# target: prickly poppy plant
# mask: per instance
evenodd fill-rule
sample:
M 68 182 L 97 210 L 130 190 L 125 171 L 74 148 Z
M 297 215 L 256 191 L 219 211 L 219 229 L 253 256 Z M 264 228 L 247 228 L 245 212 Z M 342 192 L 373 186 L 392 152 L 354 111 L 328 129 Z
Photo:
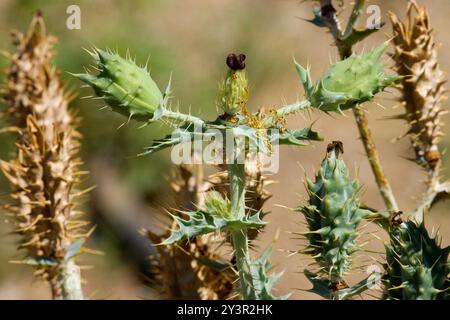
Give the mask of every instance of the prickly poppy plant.
M 220 84 L 219 105 L 223 113 L 212 123 L 193 116 L 170 111 L 167 102 L 145 69 L 138 67 L 134 62 L 100 50 L 92 56 L 100 71 L 99 75 L 77 74 L 78 78 L 92 86 L 96 94 L 107 102 L 115 111 L 138 120 L 153 122 L 164 116 L 183 121 L 181 128 L 187 131 L 190 125 L 201 124 L 203 131 L 212 128 L 232 131 L 235 137 L 245 137 L 252 141 L 262 137 L 264 146 L 270 145 L 275 139 L 268 133 L 261 135 L 261 129 L 280 128 L 283 133 L 277 135 L 280 144 L 295 144 L 304 140 L 315 140 L 320 137 L 312 131 L 304 135 L 305 130 L 285 130 L 283 118 L 302 109 L 315 108 L 325 111 L 341 112 L 373 98 L 375 94 L 393 83 L 397 78 L 384 75 L 378 61 L 387 45 L 383 44 L 369 53 L 353 56 L 330 67 L 328 71 L 314 87 L 307 71 L 297 64 L 301 79 L 306 91 L 306 99 L 280 108 L 267 114 L 249 114 L 247 106 L 249 92 L 245 64 L 246 55 L 240 54 L 229 54 L 226 59 L 228 69 L 225 80 Z M 261 228 L 267 223 L 260 219 L 258 212 L 252 214 L 246 210 L 245 201 L 246 193 L 245 162 L 239 164 L 238 157 L 248 152 L 247 146 L 238 143 L 234 150 L 234 156 L 227 164 L 230 200 L 216 194 L 207 198 L 205 208 L 192 212 L 185 212 L 185 217 L 174 217 L 177 227 L 161 245 L 167 245 L 177 241 L 185 241 L 197 236 L 216 232 L 228 234 L 234 249 L 241 296 L 246 299 L 276 299 L 270 291 L 279 275 L 267 276 L 268 253 L 255 262 L 250 258 L 248 231 Z M 309 224 L 320 223 L 321 215 L 330 214 L 325 219 L 330 224 L 311 231 L 329 238 L 329 247 L 324 248 L 320 263 L 332 276 L 332 284 L 340 283 L 349 266 L 348 257 L 358 248 L 354 241 L 357 236 L 356 228 L 364 216 L 364 211 L 359 209 L 355 197 L 357 185 L 341 186 L 347 183 L 348 174 L 335 151 L 330 151 L 332 157 L 322 170 L 324 182 L 317 181 L 310 192 L 321 201 L 327 195 L 327 201 L 335 201 L 334 208 L 327 212 L 318 213 L 314 218 L 314 210 L 321 210 L 323 206 L 316 204 L 317 208 L 310 208 L 311 212 L 306 214 Z M 181 142 L 168 138 L 163 141 L 168 146 Z M 270 153 L 270 148 L 262 147 L 261 152 Z M 323 189 L 321 184 L 332 184 Z M 339 206 L 346 206 L 339 211 Z M 312 247 L 318 246 L 313 242 Z M 157 147 L 152 150 L 162 149 Z
M 177 175 L 171 182 L 176 208 L 164 208 L 168 213 L 160 220 L 170 220 L 163 233 L 145 229 L 142 234 L 155 245 L 149 260 L 153 281 L 161 294 L 174 299 L 217 299 L 284 300 L 291 296 L 277 294 L 277 284 L 284 272 L 275 272 L 271 258 L 272 244 L 262 249 L 258 255 L 252 250 L 258 247 L 258 238 L 272 221 L 264 203 L 273 195 L 265 188 L 273 181 L 266 176 L 278 171 L 266 169 L 264 161 L 278 155 L 278 146 L 295 146 L 295 152 L 306 153 L 309 149 L 303 147 L 322 140 L 330 141 L 314 175 L 306 171 L 305 196 L 292 211 L 305 225 L 305 230 L 290 230 L 303 241 L 300 249 L 290 250 L 310 283 L 309 291 L 325 299 L 344 300 L 357 299 L 364 294 L 389 300 L 450 299 L 449 247 L 442 244 L 437 235 L 427 229 L 425 218 L 435 204 L 450 195 L 450 182 L 442 179 L 442 155 L 439 144 L 442 124 L 445 78 L 437 63 L 437 49 L 427 11 L 413 0 L 408 3 L 406 22 L 390 12 L 393 31 L 392 38 L 365 52 L 354 49 L 355 45 L 376 32 L 377 28 L 357 26 L 365 1 L 355 0 L 347 21 L 343 21 L 332 0 L 314 0 L 313 17 L 309 22 L 330 32 L 339 57 L 317 80 L 312 79 L 309 69 L 295 60 L 291 70 L 297 70 L 302 98 L 279 106 L 253 112 L 250 97 L 251 77 L 247 69 L 253 56 L 242 53 L 231 53 L 216 60 L 223 68 L 223 79 L 219 79 L 217 97 L 208 103 L 217 113 L 213 120 L 179 111 L 174 107 L 170 75 L 165 86 L 155 82 L 146 66 L 117 51 L 95 48 L 86 50 L 92 60 L 84 73 L 77 71 L 70 74 L 91 89 L 95 101 L 102 100 L 115 112 L 123 116 L 123 125 L 135 120 L 144 126 L 168 124 L 174 132 L 157 138 L 140 155 L 150 156 L 163 149 L 171 149 L 173 155 L 182 152 L 183 162 L 177 164 Z M 81 213 L 75 209 L 76 199 L 90 190 L 78 191 L 81 161 L 78 157 L 80 137 L 76 128 L 80 120 L 67 108 L 72 99 L 64 90 L 50 60 L 54 53 L 50 49 L 54 39 L 46 34 L 41 14 L 37 14 L 27 35 L 15 34 L 16 52 L 12 54 L 5 87 L 1 92 L 6 117 L 11 126 L 4 130 L 16 133 L 16 159 L 0 162 L 0 166 L 11 187 L 11 202 L 5 208 L 14 219 L 24 257 L 14 262 L 32 266 L 38 278 L 49 283 L 54 299 L 84 299 L 80 270 L 75 258 L 81 253 L 91 251 L 83 245 L 91 232 L 83 229 L 89 223 L 79 219 Z M 391 187 L 370 128 L 366 105 L 389 87 L 399 89 L 398 99 L 405 111 L 395 118 L 406 120 L 408 137 L 414 150 L 416 162 L 426 173 L 426 189 L 412 212 L 403 212 Z M 340 137 L 325 137 L 314 129 L 312 124 L 302 128 L 287 126 L 289 116 L 313 111 L 320 116 L 333 113 L 335 122 L 353 113 L 364 149 L 384 206 L 375 209 L 364 204 L 363 183 L 349 166 Z M 367 224 L 378 230 L 377 241 L 384 242 L 384 251 L 371 258 L 380 270 L 373 274 L 362 274 L 356 262 L 366 249 Z M 394 68 L 390 72 L 382 59 L 391 46 Z M 205 150 L 210 151 L 211 162 L 206 161 Z M 200 157 L 197 147 L 207 145 Z M 216 172 L 205 176 L 206 166 Z M 200 163 L 188 162 L 197 157 L 201 158 Z M 303 259 L 308 259 L 309 265 L 304 268 Z M 318 68 L 313 59 L 311 68 Z M 355 282 L 353 275 L 363 280 Z

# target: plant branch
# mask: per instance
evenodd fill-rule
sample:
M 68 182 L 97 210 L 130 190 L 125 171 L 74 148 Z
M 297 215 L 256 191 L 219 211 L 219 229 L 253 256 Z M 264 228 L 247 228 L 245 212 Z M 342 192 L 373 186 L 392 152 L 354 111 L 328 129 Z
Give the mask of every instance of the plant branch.
M 205 125 L 205 121 L 197 117 L 187 114 L 172 111 L 168 110 L 164 110 L 162 116 L 160 117 L 165 118 L 180 123 L 187 123 L 200 126 L 204 126 Z
M 362 109 L 358 108 L 354 108 L 353 110 L 355 118 L 361 138 L 363 144 L 377 184 L 382 197 L 388 210 L 398 211 L 398 206 L 391 187 L 383 169 L 378 153 L 368 122 L 368 118 Z M 344 45 L 340 40 L 343 35 L 340 29 L 339 21 L 336 15 L 336 11 L 331 9 L 332 5 L 330 0 L 322 0 L 321 2 L 322 14 L 324 8 L 328 8 L 325 15 L 321 16 L 325 19 L 326 24 L 333 36 L 341 58 L 342 59 L 348 58 L 352 53 L 352 48 Z M 346 32 L 353 32 L 353 28 L 358 18 L 365 0 L 356 0 L 353 10 L 346 28 Z M 346 33 L 346 37 L 350 36 Z
M 278 122 L 279 118 L 282 118 L 290 115 L 302 110 L 309 108 L 311 105 L 310 101 L 306 100 L 302 100 L 304 101 L 298 101 L 288 105 L 286 105 L 276 110 L 276 113 L 271 113 L 264 118 L 263 120 L 263 124 L 265 127 L 269 127 L 274 124 Z
M 442 155 L 438 144 L 442 136 L 442 127 L 441 118 L 445 112 L 445 88 L 446 78 L 445 73 L 440 69 L 438 61 L 438 45 L 434 37 L 429 15 L 425 7 L 418 6 L 415 1 L 409 1 L 407 9 L 406 17 L 402 22 L 397 15 L 390 11 L 389 15 L 392 24 L 394 52 L 391 57 L 395 63 L 395 72 L 402 77 L 399 83 L 400 99 L 404 108 L 404 113 L 398 116 L 409 124 L 407 134 L 414 149 L 415 155 L 415 161 L 418 165 L 427 170 L 427 179 L 426 184 L 427 190 L 417 208 L 411 215 L 419 222 L 423 222 L 423 216 L 437 200 L 444 198 L 446 186 L 449 182 L 441 183 L 440 178 L 440 171 L 442 163 Z
M 365 1 L 366 0 L 356 0 L 350 17 L 345 31 L 344 36 L 350 35 L 358 19 L 362 9 L 364 7 Z
M 287 115 L 293 114 L 301 110 L 308 109 L 311 105 L 311 104 L 308 100 L 304 100 L 302 101 L 298 101 L 289 105 L 284 106 L 281 108 L 277 110 L 277 116 L 282 117 L 289 116 Z
M 387 178 L 384 172 L 372 134 L 370 128 L 368 124 L 368 119 L 366 115 L 363 110 L 359 108 L 353 109 L 355 118 L 361 138 L 364 147 L 370 164 L 375 177 L 375 179 L 386 206 L 387 209 L 391 211 L 399 211 L 398 206 L 391 187 Z
M 60 271 L 58 275 L 62 278 L 58 280 L 61 282 L 62 294 L 62 298 L 65 300 L 84 300 L 83 291 L 82 292 L 81 281 L 80 268 L 75 263 L 72 258 L 60 265 Z
M 439 175 L 439 170 L 435 170 L 431 175 L 429 180 L 427 184 L 427 190 L 423 196 L 418 206 L 410 216 L 418 222 L 418 223 L 422 223 L 424 218 L 424 214 L 430 210 L 434 204 L 443 199 L 450 197 L 450 181 L 440 182 Z

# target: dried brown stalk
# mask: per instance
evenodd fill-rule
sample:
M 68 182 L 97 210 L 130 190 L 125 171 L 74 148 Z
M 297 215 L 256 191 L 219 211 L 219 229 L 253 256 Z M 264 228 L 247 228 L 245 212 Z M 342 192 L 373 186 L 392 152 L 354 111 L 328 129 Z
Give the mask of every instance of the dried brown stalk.
M 77 155 L 80 147 L 79 140 L 80 135 L 75 128 L 78 121 L 68 109 L 70 98 L 65 94 L 57 71 L 51 66 L 50 61 L 54 54 L 52 48 L 57 40 L 46 34 L 44 22 L 40 14 L 35 14 L 27 34 L 13 33 L 16 52 L 10 56 L 11 64 L 7 71 L 7 82 L 2 95 L 3 101 L 8 107 L 6 113 L 15 129 L 19 132 L 16 143 L 18 151 L 17 157 L 10 161 L 1 161 L 1 169 L 9 181 L 12 188 L 11 196 L 14 202 L 5 207 L 14 218 L 16 227 L 15 232 L 20 235 L 19 248 L 24 250 L 25 256 L 23 260 L 17 262 L 34 266 L 36 270 L 35 274 L 50 282 L 53 299 L 83 299 L 79 268 L 74 261 L 74 257 L 80 252 L 85 236 L 83 232 L 86 222 L 79 220 L 81 212 L 76 210 L 77 185 L 79 181 L 81 162 Z
M 420 222 L 423 218 L 423 213 L 429 210 L 436 200 L 449 194 L 449 183 L 440 183 L 441 152 L 438 147 L 438 143 L 442 135 L 441 128 L 441 117 L 446 112 L 443 107 L 443 103 L 446 99 L 444 85 L 446 81 L 444 72 L 439 68 L 438 58 L 438 46 L 435 41 L 428 13 L 425 7 L 418 6 L 415 1 L 409 1 L 406 21 L 402 21 L 391 11 L 389 15 L 392 23 L 394 36 L 393 41 L 394 50 L 392 57 L 395 63 L 396 72 L 403 77 L 398 87 L 401 95 L 400 100 L 406 112 L 397 118 L 406 120 L 409 127 L 407 134 L 415 151 L 415 162 L 426 169 L 428 174 L 427 191 L 413 215 Z

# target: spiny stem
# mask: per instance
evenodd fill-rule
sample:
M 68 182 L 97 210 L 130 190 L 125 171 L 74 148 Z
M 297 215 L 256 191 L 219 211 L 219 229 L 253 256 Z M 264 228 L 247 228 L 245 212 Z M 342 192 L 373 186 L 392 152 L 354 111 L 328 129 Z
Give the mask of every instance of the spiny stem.
M 176 112 L 175 112 L 168 110 L 164 110 L 162 117 L 165 118 L 172 120 L 179 123 L 187 123 L 192 124 L 198 126 L 202 126 L 206 123 L 203 120 L 197 117 L 187 114 Z
M 275 123 L 277 123 L 278 119 L 295 113 L 302 110 L 309 108 L 311 105 L 310 101 L 306 100 L 302 100 L 304 101 L 298 101 L 294 103 L 287 105 L 284 106 L 276 110 L 276 114 L 269 114 L 263 121 L 264 126 L 269 126 Z
M 240 285 L 242 295 L 243 299 L 248 300 L 255 300 L 254 289 L 252 286 L 253 280 L 251 273 L 251 263 L 249 255 L 248 242 L 247 232 L 243 230 L 238 231 L 234 231 L 231 235 L 236 258 L 236 265 L 239 273 Z
M 230 186 L 231 203 L 233 212 L 237 218 L 242 218 L 245 214 L 245 164 L 231 163 L 233 164 L 229 164 Z
M 434 38 L 429 16 L 425 7 L 420 6 L 414 1 L 409 1 L 407 8 L 406 18 L 402 21 L 391 11 L 389 15 L 392 24 L 394 52 L 392 58 L 395 63 L 395 70 L 402 78 L 399 85 L 401 95 L 400 100 L 404 107 L 405 112 L 401 117 L 408 122 L 408 134 L 415 153 L 415 162 L 427 171 L 426 191 L 413 215 L 419 223 L 423 221 L 423 215 L 438 201 L 448 196 L 448 188 L 449 182 L 440 182 L 440 171 L 442 164 L 442 155 L 438 144 L 441 138 L 441 118 L 444 113 L 445 89 L 446 78 L 444 73 L 440 68 L 437 60 L 438 54 L 438 46 Z
M 287 105 L 277 110 L 277 114 L 279 117 L 283 117 L 297 112 L 301 110 L 303 110 L 311 106 L 311 103 L 307 100 L 303 100 L 303 101 L 292 103 L 294 104 Z
M 239 230 L 231 233 L 231 235 L 236 258 L 236 262 L 240 280 L 240 286 L 243 298 L 247 300 L 250 299 L 255 299 L 252 286 L 253 281 L 251 273 L 251 264 L 249 252 L 247 230 Z M 228 165 L 230 185 L 230 190 L 231 202 L 233 213 L 238 219 L 245 215 L 245 164 L 233 163 L 238 160 L 233 158 L 233 162 Z
M 398 211 L 399 209 L 391 187 L 383 169 L 378 153 L 368 122 L 368 118 L 362 109 L 354 108 L 353 110 L 355 118 L 368 159 L 381 195 L 388 210 Z M 333 10 L 329 10 L 330 14 L 323 17 L 326 21 L 327 25 L 334 37 L 340 56 L 341 60 L 348 58 L 352 53 L 352 48 L 343 48 L 339 39 L 342 35 L 339 24 L 339 22 Z M 358 19 L 364 0 L 356 0 L 353 10 L 346 28 L 346 30 L 351 30 Z M 322 0 L 321 3 L 322 9 L 325 6 L 331 6 L 331 0 Z

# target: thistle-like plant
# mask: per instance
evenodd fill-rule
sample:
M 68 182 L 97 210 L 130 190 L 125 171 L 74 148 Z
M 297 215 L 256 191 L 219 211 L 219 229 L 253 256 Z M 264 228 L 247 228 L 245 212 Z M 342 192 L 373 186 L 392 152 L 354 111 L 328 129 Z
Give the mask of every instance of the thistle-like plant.
M 383 70 L 383 66 L 379 61 L 389 43 L 384 43 L 367 54 L 353 55 L 339 63 L 332 66 L 329 69 L 315 85 L 313 86 L 310 78 L 309 71 L 304 69 L 301 65 L 297 64 L 297 69 L 301 77 L 307 97 L 313 106 L 325 111 L 331 111 L 340 112 L 354 107 L 359 104 L 373 99 L 374 95 L 397 80 L 398 76 L 392 76 L 384 75 Z
M 370 53 L 352 56 L 348 60 L 337 63 L 313 86 L 308 72 L 297 63 L 297 68 L 306 92 L 305 100 L 286 105 L 278 109 L 253 114 L 248 111 L 248 83 L 245 67 L 245 55 L 230 54 L 226 60 L 228 68 L 226 76 L 220 87 L 220 96 L 218 102 L 223 114 L 213 121 L 206 121 L 199 118 L 169 110 L 169 88 L 163 95 L 145 69 L 137 66 L 131 60 L 121 58 L 118 54 L 95 49 L 92 55 L 100 73 L 96 74 L 77 74 L 78 78 L 93 87 L 96 94 L 101 97 L 116 111 L 128 117 L 147 122 L 152 122 L 165 119 L 176 125 L 179 135 L 171 135 L 161 140 L 157 140 L 145 153 L 151 153 L 195 138 L 213 128 L 222 132 L 230 131 L 235 140 L 232 156 L 226 159 L 229 184 L 229 197 L 217 194 L 207 199 L 203 208 L 186 212 L 184 217 L 174 216 L 177 227 L 163 243 L 167 245 L 202 235 L 221 231 L 229 235 L 233 246 L 242 297 L 246 299 L 267 299 L 276 298 L 270 291 L 280 275 L 267 275 L 271 265 L 268 263 L 269 249 L 257 260 L 252 259 L 249 252 L 249 231 L 261 229 L 266 223 L 260 219 L 260 212 L 249 212 L 246 208 L 246 186 L 245 163 L 238 160 L 247 157 L 250 147 L 238 141 L 243 137 L 248 140 L 251 147 L 255 147 L 259 152 L 270 153 L 273 143 L 296 145 L 303 145 L 308 141 L 320 139 L 319 135 L 310 128 L 292 130 L 285 127 L 285 117 L 301 110 L 311 108 L 337 112 L 357 106 L 359 103 L 372 99 L 375 94 L 394 82 L 396 78 L 387 76 L 382 71 L 382 66 L 378 61 L 386 45 L 385 44 Z M 200 132 L 193 129 L 200 126 Z M 228 155 L 229 150 L 225 149 L 224 154 Z

